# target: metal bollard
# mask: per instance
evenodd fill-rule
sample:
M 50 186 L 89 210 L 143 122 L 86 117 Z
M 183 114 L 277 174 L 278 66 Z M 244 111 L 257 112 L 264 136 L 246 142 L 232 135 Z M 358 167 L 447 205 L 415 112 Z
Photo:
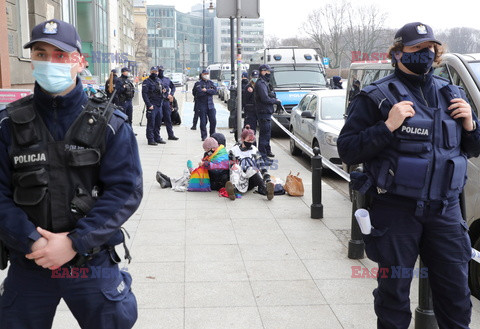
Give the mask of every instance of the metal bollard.
M 362 208 L 366 208 L 366 196 L 358 191 L 352 190 L 352 208 L 351 231 L 351 238 L 348 244 L 348 258 L 353 259 L 360 259 L 364 258 L 364 254 L 365 246 L 360 228 L 354 214 L 356 210 Z
M 428 277 L 422 278 L 421 276 L 419 279 L 419 304 L 415 311 L 415 329 L 438 329 L 438 325 L 436 319 L 433 309 L 432 295 Z M 420 268 L 419 273 L 422 273 L 422 269 L 424 265 L 422 260 L 420 260 Z
M 315 147 L 313 150 L 314 155 L 311 159 L 312 175 L 312 194 L 311 217 L 313 219 L 319 219 L 323 218 L 322 192 L 322 188 L 321 184 L 322 184 L 321 178 L 322 174 L 322 157 L 319 155 L 320 151 L 318 147 Z

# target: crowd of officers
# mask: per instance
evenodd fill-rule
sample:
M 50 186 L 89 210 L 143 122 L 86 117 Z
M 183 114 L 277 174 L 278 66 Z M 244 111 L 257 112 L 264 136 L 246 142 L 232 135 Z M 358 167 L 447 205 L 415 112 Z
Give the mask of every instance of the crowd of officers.
M 270 148 L 271 128 L 271 118 L 274 111 L 274 105 L 280 106 L 281 102 L 277 98 L 270 83 L 270 77 L 272 69 L 269 65 L 261 65 L 258 70 L 253 70 L 250 75 L 250 80 L 246 71 L 242 73 L 242 107 L 244 119 L 244 125 L 249 125 L 254 132 L 259 131 L 258 146 L 259 152 L 265 159 L 275 157 Z M 166 144 L 166 141 L 160 137 L 160 129 L 164 122 L 168 135 L 168 140 L 178 140 L 173 131 L 172 121 L 179 121 L 172 118 L 175 101 L 174 96 L 176 89 L 172 81 L 164 75 L 164 66 L 153 66 L 150 70 L 150 75 L 142 82 L 142 97 L 145 103 L 145 109 L 147 121 L 146 136 L 148 145 Z M 199 120 L 202 141 L 216 132 L 216 111 L 212 96 L 217 94 L 217 88 L 211 79 L 208 70 L 203 70 L 193 88 L 192 93 L 194 97 L 194 114 L 192 130 L 195 130 Z M 130 78 L 130 69 L 124 66 L 121 70 L 121 76 L 117 77 L 117 70 L 112 70 L 109 78 L 105 84 L 105 90 L 108 98 L 113 98 L 112 102 L 123 109 L 128 118 L 128 123 L 132 125 L 132 101 L 135 91 L 134 85 Z M 209 127 L 207 132 L 207 123 Z

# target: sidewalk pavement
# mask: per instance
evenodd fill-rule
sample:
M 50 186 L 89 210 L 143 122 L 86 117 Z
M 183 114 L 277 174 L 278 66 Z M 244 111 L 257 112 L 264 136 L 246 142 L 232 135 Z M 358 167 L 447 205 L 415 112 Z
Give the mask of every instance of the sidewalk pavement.
M 377 265 L 367 259 L 349 260 L 344 240 L 334 233 L 351 228 L 351 202 L 328 185 L 322 183 L 324 218 L 320 220 L 310 219 L 311 189 L 311 173 L 275 143 L 271 146 L 279 167 L 270 174 L 284 180 L 290 170 L 301 173 L 306 192 L 304 197 L 276 196 L 271 202 L 261 195 L 248 192 L 240 199 L 233 201 L 218 196 L 217 192 L 175 192 L 170 189 L 161 189 L 155 178 L 157 169 L 172 177 L 181 175 L 188 159 L 197 164 L 203 153 L 199 130 L 193 131 L 189 129 L 191 122 L 173 128 L 179 141 L 167 141 L 166 145 L 148 146 L 145 137 L 145 127 L 137 126 L 142 110 L 138 105 L 135 110 L 134 129 L 137 135 L 144 176 L 144 198 L 138 210 L 125 225 L 131 237 L 128 243 L 133 259 L 132 264 L 123 264 L 133 276 L 133 290 L 138 301 L 139 317 L 134 329 L 321 329 L 352 328 L 371 329 L 376 327 L 372 291 L 377 286 L 374 279 L 352 278 L 352 266 L 372 268 Z M 77 328 L 76 322 L 62 301 L 58 309 L 53 328 Z M 480 329 L 480 303 L 472 298 L 474 306 L 471 329 Z M 418 302 L 418 279 L 414 279 L 411 296 L 413 312 Z M 233 138 L 228 129 L 219 129 L 227 138 L 227 149 L 233 145 Z M 166 138 L 165 127 L 160 132 Z M 122 247 L 117 250 L 123 255 Z

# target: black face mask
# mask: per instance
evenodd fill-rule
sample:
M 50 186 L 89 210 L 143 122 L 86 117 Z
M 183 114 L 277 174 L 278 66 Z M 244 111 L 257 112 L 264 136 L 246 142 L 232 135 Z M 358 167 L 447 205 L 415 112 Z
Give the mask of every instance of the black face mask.
M 252 142 L 248 142 L 244 141 L 243 144 L 244 144 L 246 149 L 250 149 L 251 148 L 253 144 Z
M 164 73 L 163 70 L 160 70 L 158 74 L 159 79 L 160 78 L 163 78 L 164 77 Z
M 264 77 L 267 82 L 270 81 L 271 73 L 266 73 L 264 76 Z
M 435 53 L 431 51 L 427 48 L 424 48 L 418 51 L 410 53 L 404 52 L 400 60 L 403 65 L 408 69 L 413 72 L 417 74 L 424 74 L 428 72 L 431 68 L 435 57 Z
M 155 73 L 151 73 L 150 76 L 150 78 L 154 79 L 157 78 L 157 74 Z

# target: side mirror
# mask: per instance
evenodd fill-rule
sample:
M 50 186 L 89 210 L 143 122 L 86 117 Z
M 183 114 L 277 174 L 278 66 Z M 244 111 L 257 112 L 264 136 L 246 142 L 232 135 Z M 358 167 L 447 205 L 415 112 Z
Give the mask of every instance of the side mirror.
M 301 113 L 301 117 L 304 118 L 313 119 L 316 117 L 310 112 L 312 111 L 305 111 Z

